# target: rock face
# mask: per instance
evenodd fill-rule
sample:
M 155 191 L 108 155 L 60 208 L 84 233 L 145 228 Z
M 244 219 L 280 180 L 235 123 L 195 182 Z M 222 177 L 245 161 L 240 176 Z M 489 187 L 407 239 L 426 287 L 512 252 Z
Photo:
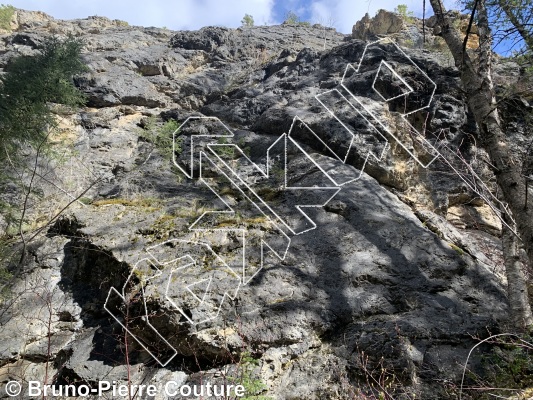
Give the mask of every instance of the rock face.
M 355 39 L 364 40 L 368 39 L 369 35 L 388 35 L 398 33 L 404 28 L 404 20 L 397 14 L 380 9 L 374 18 L 370 18 L 368 12 L 363 18 L 354 25 L 352 32 L 352 37 Z
M 397 398 L 455 399 L 463 365 L 475 340 L 497 330 L 507 311 L 499 245 L 501 221 L 472 185 L 492 178 L 481 162 L 473 137 L 477 129 L 461 97 L 458 73 L 440 52 L 402 48 L 386 40 L 370 46 L 360 40 L 371 35 L 402 34 L 406 25 L 393 14 L 384 12 L 355 24 L 354 39 L 318 26 L 289 25 L 240 29 L 209 27 L 196 31 L 171 32 L 165 29 L 132 27 L 102 17 L 58 22 L 49 16 L 18 11 L 17 31 L 0 36 L 0 69 L 15 55 L 35 53 L 46 34 L 77 34 L 87 43 L 83 58 L 91 70 L 74 81 L 88 96 L 87 108 L 61 116 L 56 145 L 69 156 L 68 162 L 52 162 L 37 185 L 47 204 L 34 199 L 29 215 L 41 223 L 53 220 L 30 244 L 24 266 L 11 265 L 10 295 L 0 316 L 0 381 L 37 380 L 51 384 L 95 385 L 100 380 L 155 385 L 162 400 L 166 381 L 175 381 L 177 385 L 244 384 L 249 396 L 262 395 L 278 399 L 357 398 L 392 391 Z M 480 179 L 450 173 L 450 167 L 464 168 L 463 158 L 478 169 Z M 79 195 L 83 196 L 56 219 L 50 209 L 61 209 Z M 473 354 L 471 369 L 480 369 L 480 354 Z M 433 161 L 435 147 L 450 159 Z M 375 387 L 373 379 L 391 386 Z
M 438 37 L 438 32 L 434 32 L 436 18 L 432 16 L 425 21 L 411 16 L 402 16 L 393 12 L 380 9 L 375 16 L 371 18 L 368 13 L 352 27 L 352 38 L 360 40 L 375 40 L 386 36 L 392 38 L 397 42 L 407 47 L 423 49 L 424 48 L 436 51 L 446 51 L 446 46 L 442 38 Z M 467 33 L 469 22 L 469 16 L 461 14 L 455 11 L 450 11 L 452 17 L 458 25 L 463 35 Z M 468 36 L 467 49 L 477 49 L 479 40 L 477 27 L 474 23 Z

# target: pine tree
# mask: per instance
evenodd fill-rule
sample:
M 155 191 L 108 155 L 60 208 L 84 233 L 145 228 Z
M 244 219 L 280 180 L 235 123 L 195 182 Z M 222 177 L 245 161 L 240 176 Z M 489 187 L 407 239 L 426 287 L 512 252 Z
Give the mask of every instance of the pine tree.
M 3 147 L 0 152 L 0 162 L 8 153 L 11 158 L 15 157 L 21 146 L 39 144 L 46 139 L 47 131 L 56 126 L 56 119 L 50 107 L 52 103 L 61 104 L 68 107 L 75 107 L 84 103 L 86 97 L 74 85 L 73 76 L 87 70 L 80 58 L 83 43 L 77 39 L 70 37 L 63 41 L 54 36 L 45 40 L 39 54 L 35 56 L 20 56 L 12 60 L 5 69 L 5 74 L 0 77 L 0 142 Z

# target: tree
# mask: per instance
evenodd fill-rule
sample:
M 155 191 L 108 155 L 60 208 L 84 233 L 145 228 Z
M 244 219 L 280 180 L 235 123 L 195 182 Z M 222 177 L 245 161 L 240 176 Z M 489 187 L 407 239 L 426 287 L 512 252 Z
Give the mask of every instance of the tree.
M 522 175 L 522 165 L 515 158 L 507 136 L 503 128 L 492 78 L 492 38 L 487 7 L 487 0 L 475 0 L 472 9 L 478 14 L 479 48 L 477 61 L 466 49 L 466 40 L 462 37 L 458 28 L 453 24 L 452 15 L 447 13 L 442 0 L 429 0 L 436 17 L 439 36 L 443 37 L 454 58 L 456 66 L 459 70 L 466 100 L 478 126 L 480 143 L 489 155 L 492 169 L 503 198 L 507 202 L 511 215 L 504 216 L 509 222 L 516 221 L 516 229 L 527 254 L 529 265 L 533 267 L 533 205 L 527 195 L 527 181 Z M 516 239 L 512 234 L 511 239 L 504 238 L 507 277 L 509 281 L 508 290 L 510 299 L 526 299 L 518 304 L 512 304 L 510 310 L 512 314 L 511 318 L 518 328 L 532 328 L 533 320 L 530 306 L 527 300 L 527 289 L 523 278 L 517 270 L 519 265 L 515 249 Z
M 503 41 L 510 43 L 512 48 L 518 53 L 531 53 L 533 46 L 533 3 L 529 0 L 486 0 L 486 6 L 489 20 L 491 24 L 491 32 L 496 43 L 497 44 Z M 475 3 L 471 0 L 463 3 L 467 9 L 472 10 Z
M 73 81 L 73 76 L 84 71 L 86 67 L 80 59 L 83 42 L 70 36 L 64 42 L 56 37 L 45 39 L 37 56 L 21 56 L 11 60 L 5 69 L 5 73 L 0 79 L 0 184 L 10 181 L 15 183 L 22 193 L 22 196 L 18 219 L 18 231 L 22 244 L 21 256 L 18 264 L 24 264 L 27 243 L 37 235 L 32 236 L 29 240 L 25 238 L 23 226 L 30 206 L 30 198 L 34 193 L 37 178 L 43 176 L 39 173 L 40 165 L 47 153 L 50 135 L 57 126 L 54 108 L 79 106 L 85 102 L 85 95 L 76 88 Z M 24 151 L 33 155 L 30 164 L 21 153 L 23 148 L 30 151 Z M 3 205 L 0 211 L 6 212 L 7 207 Z M 25 183 L 24 175 L 28 177 Z
M 327 33 L 327 28 L 329 28 L 333 29 L 337 22 L 336 21 L 331 13 L 326 17 L 321 17 L 317 19 L 316 23 L 317 23 L 323 27 L 324 35 L 324 41 L 323 48 L 325 51 L 326 47 L 326 43 L 327 37 L 326 31 Z
M 529 51 L 533 51 L 533 16 L 531 0 L 516 0 L 512 1 L 504 0 L 498 0 L 498 5 L 503 11 L 514 29 L 522 38 L 528 47 Z M 510 31 L 513 31 L 512 27 Z
M 300 20 L 297 14 L 292 11 L 288 11 L 285 17 L 284 24 L 295 25 L 299 23 L 300 21 Z
M 414 13 L 412 11 L 408 11 L 408 6 L 405 4 L 400 4 L 395 8 L 394 12 L 399 15 L 405 20 L 410 21 L 414 17 Z
M 80 59 L 80 55 L 83 44 L 80 40 L 70 37 L 63 41 L 54 36 L 45 40 L 38 56 L 20 56 L 12 60 L 5 69 L 5 74 L 0 77 L 0 142 L 3 148 L 0 152 L 0 163 L 8 155 L 13 159 L 17 154 L 20 147 L 28 144 L 37 146 L 46 141 L 49 130 L 54 128 L 57 123 L 51 108 L 52 103 L 61 104 L 68 107 L 75 107 L 85 103 L 85 95 L 76 88 L 73 82 L 73 76 L 85 71 L 86 67 Z
M 253 16 L 249 15 L 250 14 L 245 14 L 245 15 L 241 21 L 242 26 L 245 27 L 253 27 L 254 25 L 254 20 Z

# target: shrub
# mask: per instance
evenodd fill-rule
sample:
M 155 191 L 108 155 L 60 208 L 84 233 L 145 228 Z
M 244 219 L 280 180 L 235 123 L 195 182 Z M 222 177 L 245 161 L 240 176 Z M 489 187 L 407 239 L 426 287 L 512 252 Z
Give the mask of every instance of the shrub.
M 254 25 L 254 20 L 253 16 L 249 15 L 250 14 L 245 14 L 245 15 L 241 21 L 242 26 L 245 27 L 253 27 Z
M 114 21 L 117 26 L 122 27 L 129 27 L 129 23 L 128 22 L 123 20 L 115 19 Z
M 154 116 L 149 118 L 145 125 L 145 129 L 141 132 L 140 136 L 147 141 L 153 144 L 159 151 L 162 156 L 167 160 L 172 159 L 173 145 L 173 133 L 180 128 L 178 124 L 175 120 L 170 120 L 163 124 L 162 125 L 157 123 L 157 117 Z M 181 138 L 177 137 L 176 139 L 175 150 L 177 154 L 181 153 Z
M 1 4 L 0 7 L 0 29 L 2 29 L 10 31 L 11 29 L 11 20 L 14 14 L 16 9 L 13 7 L 14 6 Z
M 465 398 L 474 398 L 482 400 L 487 400 L 496 398 L 515 399 L 529 399 L 533 392 L 533 346 L 531 333 L 520 336 L 512 333 L 504 333 L 489 336 L 473 347 L 470 353 L 481 344 L 489 344 L 493 346 L 490 350 L 486 348 L 482 350 L 481 363 L 477 368 L 476 372 L 468 369 L 468 356 L 464 370 L 460 389 L 464 394 L 473 395 Z M 509 394 L 514 392 L 515 396 L 509 397 Z
M 234 159 L 236 155 L 234 147 L 224 147 L 220 146 L 222 147 L 217 147 L 216 150 L 217 154 L 224 158 Z M 230 144 L 230 143 L 226 137 L 222 137 L 218 139 L 217 144 L 225 145 L 226 144 Z
M 271 397 L 262 395 L 263 392 L 266 391 L 267 387 L 256 373 L 256 369 L 259 365 L 259 360 L 254 358 L 253 357 L 250 352 L 245 352 L 241 354 L 239 362 L 237 377 L 234 377 L 230 380 L 239 385 L 242 385 L 245 389 L 245 396 L 240 398 L 243 400 L 273 400 Z

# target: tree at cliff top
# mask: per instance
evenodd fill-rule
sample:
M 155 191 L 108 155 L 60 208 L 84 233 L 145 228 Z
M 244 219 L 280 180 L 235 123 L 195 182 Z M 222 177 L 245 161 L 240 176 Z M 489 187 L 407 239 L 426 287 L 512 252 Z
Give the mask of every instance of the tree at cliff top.
M 492 79 L 492 37 L 489 19 L 488 2 L 497 0 L 474 0 L 472 8 L 477 15 L 477 22 L 479 33 L 479 48 L 477 52 L 477 60 L 466 48 L 465 39 L 453 23 L 452 15 L 447 13 L 442 0 L 430 0 L 437 22 L 438 34 L 443 37 L 454 58 L 456 66 L 459 70 L 467 102 L 478 126 L 480 143 L 489 155 L 492 169 L 494 173 L 503 198 L 508 204 L 516 224 L 518 234 L 527 253 L 529 265 L 533 267 L 533 207 L 532 196 L 528 196 L 528 178 L 523 175 L 523 160 L 517 160 L 511 148 L 511 144 L 503 128 L 501 117 Z M 533 318 L 528 300 L 527 289 L 520 266 L 515 238 L 504 229 L 504 255 L 508 280 L 508 291 L 512 323 L 518 328 L 532 328 Z

